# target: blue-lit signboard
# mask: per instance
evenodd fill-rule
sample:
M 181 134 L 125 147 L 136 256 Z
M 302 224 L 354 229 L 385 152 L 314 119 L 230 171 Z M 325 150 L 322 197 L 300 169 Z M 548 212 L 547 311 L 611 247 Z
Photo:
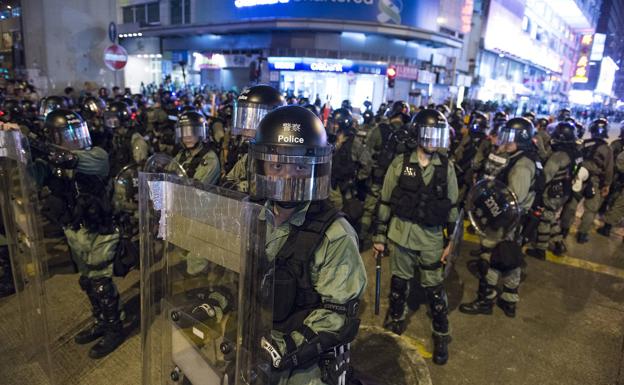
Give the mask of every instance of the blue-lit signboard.
M 386 75 L 386 65 L 382 63 L 370 62 L 357 62 L 349 60 L 337 60 L 325 59 L 303 58 L 279 57 L 269 57 L 268 62 L 269 70 L 280 71 L 301 71 L 324 72 L 349 73 L 350 72 L 362 74 Z
M 440 0 L 203 0 L 197 4 L 197 18 L 198 22 L 217 23 L 258 19 L 282 19 L 295 18 L 356 21 L 392 25 L 398 25 L 437 31 L 438 27 L 436 20 L 439 16 Z

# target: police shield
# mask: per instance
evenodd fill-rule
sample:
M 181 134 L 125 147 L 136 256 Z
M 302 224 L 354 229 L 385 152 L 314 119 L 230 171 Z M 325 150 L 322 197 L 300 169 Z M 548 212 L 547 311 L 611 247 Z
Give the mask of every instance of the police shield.
M 10 263 L 16 295 L 6 299 L 5 306 L 13 306 L 20 311 L 13 312 L 3 319 L 3 324 L 8 328 L 20 326 L 24 335 L 20 338 L 9 338 L 2 342 L 4 348 L 24 352 L 26 362 L 19 362 L 19 359 L 11 363 L 15 369 L 24 364 L 36 364 L 49 378 L 51 374 L 47 316 L 43 286 L 46 269 L 46 253 L 38 214 L 37 189 L 30 172 L 31 162 L 28 142 L 19 131 L 0 131 L 0 205 Z
M 141 173 L 139 187 L 141 242 L 142 317 L 143 385 L 172 383 L 201 384 L 268 384 L 271 376 L 271 357 L 262 351 L 263 337 L 270 335 L 273 323 L 273 294 L 272 263 L 264 257 L 265 226 L 261 216 L 262 207 L 248 201 L 244 195 L 217 187 L 203 185 L 174 175 Z
M 520 222 L 522 216 L 522 212 L 515 194 L 503 183 L 494 179 L 483 179 L 476 184 L 470 191 L 467 198 L 466 208 L 470 221 L 475 228 L 478 234 L 486 240 L 494 242 L 500 241 L 512 234 Z
M 186 173 L 183 167 L 174 159 L 170 156 L 166 154 L 162 153 L 158 153 L 149 157 L 146 161 L 143 171 L 147 173 L 153 173 L 158 174 L 158 173 L 178 175 L 176 176 L 180 177 L 186 177 Z

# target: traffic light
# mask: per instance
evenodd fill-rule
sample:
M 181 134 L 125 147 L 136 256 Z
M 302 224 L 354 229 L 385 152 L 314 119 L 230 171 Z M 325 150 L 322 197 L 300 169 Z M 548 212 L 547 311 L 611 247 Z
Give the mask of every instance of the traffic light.
M 395 84 L 395 81 L 397 73 L 396 68 L 393 66 L 389 66 L 387 69 L 388 88 L 394 88 Z

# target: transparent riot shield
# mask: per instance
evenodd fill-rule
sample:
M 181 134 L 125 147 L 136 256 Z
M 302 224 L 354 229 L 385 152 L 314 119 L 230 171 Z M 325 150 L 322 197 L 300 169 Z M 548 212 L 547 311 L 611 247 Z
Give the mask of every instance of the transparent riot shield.
M 16 293 L 15 297 L 6 299 L 5 306 L 14 306 L 10 301 L 15 301 L 18 311 L 2 321 L 7 328 L 21 324 L 23 336 L 14 339 L 10 338 L 2 343 L 4 348 L 14 348 L 22 351 L 24 362 L 18 361 L 11 363 L 17 368 L 26 363 L 36 362 L 39 366 L 36 370 L 49 378 L 51 374 L 48 338 L 48 327 L 46 317 L 46 304 L 43 286 L 47 274 L 46 263 L 46 255 L 41 228 L 38 221 L 38 204 L 36 184 L 31 176 L 31 161 L 28 143 L 19 131 L 0 131 L 0 205 Z M 20 320 L 9 319 L 14 316 Z M 17 346 L 10 346 L 13 342 Z
M 463 223 L 465 215 L 464 213 L 464 209 L 462 208 L 459 213 L 457 219 L 455 223 L 455 227 L 453 233 L 449 235 L 449 240 L 451 245 L 451 249 L 446 261 L 444 268 L 444 277 L 447 279 L 451 272 L 454 268 L 460 255 L 462 240 L 463 242 L 464 228 L 464 223 Z
M 483 179 L 474 185 L 468 194 L 466 204 L 466 208 L 470 221 L 479 235 L 485 239 L 495 243 L 504 239 L 512 234 L 517 228 L 522 217 L 522 210 L 514 193 L 503 183 L 495 179 Z
M 145 164 L 143 171 L 147 173 L 155 173 L 171 174 L 176 175 L 179 177 L 186 177 L 186 172 L 182 166 L 170 156 L 166 154 L 162 153 L 156 153 L 148 158 Z
M 246 201 L 245 195 L 216 187 L 201 185 L 188 179 L 169 174 L 155 174 L 141 173 L 139 179 L 141 246 L 141 300 L 142 372 L 144 385 L 169 384 L 219 385 L 226 384 L 268 384 L 270 358 L 261 353 L 262 336 L 268 336 L 272 327 L 273 284 L 271 263 L 264 256 L 265 225 L 261 219 L 262 206 Z

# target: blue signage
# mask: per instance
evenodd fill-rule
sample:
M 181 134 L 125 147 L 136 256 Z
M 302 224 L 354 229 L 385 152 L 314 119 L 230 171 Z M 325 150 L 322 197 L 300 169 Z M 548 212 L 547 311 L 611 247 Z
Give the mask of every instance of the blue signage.
M 437 31 L 438 27 L 436 21 L 440 11 L 440 0 L 205 0 L 197 3 L 197 21 L 201 23 L 219 23 L 246 20 L 301 18 L 305 19 L 344 20 L 366 22 L 389 25 L 404 26 Z
M 357 73 L 361 74 L 386 75 L 386 65 L 382 63 L 370 62 L 356 62 L 349 60 L 339 60 L 325 59 L 303 58 L 279 57 L 268 57 L 268 64 L 269 70 L 278 71 L 309 71 L 314 72 Z

